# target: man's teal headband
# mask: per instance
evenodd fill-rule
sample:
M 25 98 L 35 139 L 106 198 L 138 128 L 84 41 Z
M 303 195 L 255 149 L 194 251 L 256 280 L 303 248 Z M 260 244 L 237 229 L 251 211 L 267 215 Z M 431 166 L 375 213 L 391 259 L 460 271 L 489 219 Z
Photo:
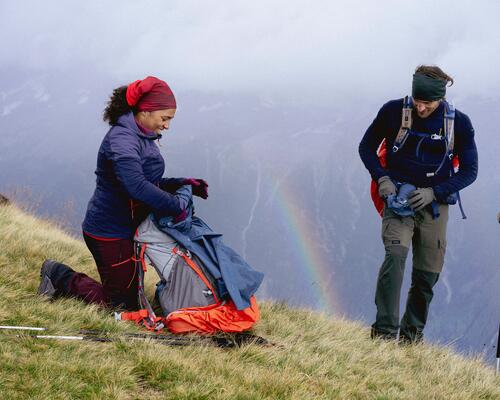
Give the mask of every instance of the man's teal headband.
M 421 73 L 415 73 L 413 76 L 412 93 L 412 97 L 417 100 L 430 101 L 434 101 L 439 100 L 445 97 L 446 93 L 446 89 L 447 81 L 442 79 L 437 79 Z

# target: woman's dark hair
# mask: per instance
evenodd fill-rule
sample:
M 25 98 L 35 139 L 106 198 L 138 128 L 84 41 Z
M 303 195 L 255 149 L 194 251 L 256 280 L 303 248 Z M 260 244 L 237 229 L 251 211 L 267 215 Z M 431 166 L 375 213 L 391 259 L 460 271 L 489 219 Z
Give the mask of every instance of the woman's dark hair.
M 447 74 L 440 68 L 437 66 L 421 65 L 416 68 L 415 73 L 423 74 L 432 78 L 444 80 L 450 83 L 449 86 L 452 86 L 454 82 L 453 78 Z
M 120 116 L 132 111 L 135 113 L 135 109 L 129 106 L 126 99 L 126 94 L 127 86 L 121 86 L 121 87 L 114 89 L 112 94 L 103 113 L 103 120 L 107 122 L 111 125 L 115 125 L 117 123 Z

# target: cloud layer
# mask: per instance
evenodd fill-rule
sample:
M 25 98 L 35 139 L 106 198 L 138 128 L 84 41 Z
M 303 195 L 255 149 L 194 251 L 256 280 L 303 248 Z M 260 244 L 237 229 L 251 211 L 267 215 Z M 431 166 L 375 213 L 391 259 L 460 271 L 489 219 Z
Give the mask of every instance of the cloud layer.
M 217 1 L 212 0 L 140 1 L 125 0 L 109 2 L 53 1 L 32 1 L 16 2 L 12 0 L 0 4 L 0 33 L 4 43 L 0 49 L 0 61 L 3 66 L 37 70 L 53 73 L 70 71 L 76 75 L 103 71 L 124 82 L 149 74 L 155 74 L 184 89 L 216 90 L 277 95 L 281 93 L 292 99 L 327 100 L 373 96 L 380 98 L 399 95 L 410 88 L 410 76 L 416 65 L 423 63 L 438 64 L 457 79 L 453 89 L 455 96 L 495 96 L 500 88 L 500 32 L 496 27 L 500 3 L 477 1 L 468 5 L 463 1 L 434 1 L 404 2 L 387 0 L 378 2 L 354 1 Z

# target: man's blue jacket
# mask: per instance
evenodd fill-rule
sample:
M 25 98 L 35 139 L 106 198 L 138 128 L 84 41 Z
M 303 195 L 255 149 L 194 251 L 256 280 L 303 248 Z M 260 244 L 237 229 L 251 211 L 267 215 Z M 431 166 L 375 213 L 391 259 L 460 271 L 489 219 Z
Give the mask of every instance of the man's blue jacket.
M 411 175 L 401 176 L 400 171 L 391 170 L 391 150 L 401 124 L 403 104 L 403 99 L 390 101 L 382 106 L 374 120 L 367 130 L 359 145 L 359 153 L 363 162 L 375 181 L 386 174 L 399 181 L 413 184 L 418 187 L 432 187 L 437 201 L 445 203 L 448 196 L 468 186 L 476 179 L 478 171 L 478 156 L 474 136 L 474 130 L 468 116 L 457 109 L 455 113 L 454 130 L 455 138 L 453 154 L 459 157 L 460 168 L 457 174 L 435 184 L 432 179 L 421 179 Z M 444 128 L 444 103 L 442 102 L 428 118 L 420 118 L 414 111 L 412 130 L 434 134 L 439 134 Z M 377 155 L 377 149 L 384 138 L 386 139 L 388 168 L 384 169 L 381 165 Z

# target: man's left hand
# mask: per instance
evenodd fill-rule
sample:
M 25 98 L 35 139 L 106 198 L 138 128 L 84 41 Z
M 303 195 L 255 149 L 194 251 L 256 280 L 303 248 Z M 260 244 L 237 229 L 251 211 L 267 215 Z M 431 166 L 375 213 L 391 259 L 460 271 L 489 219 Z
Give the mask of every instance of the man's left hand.
M 431 203 L 435 198 L 434 193 L 432 188 L 419 188 L 411 193 L 408 199 L 409 204 L 413 211 L 417 212 L 421 210 Z

